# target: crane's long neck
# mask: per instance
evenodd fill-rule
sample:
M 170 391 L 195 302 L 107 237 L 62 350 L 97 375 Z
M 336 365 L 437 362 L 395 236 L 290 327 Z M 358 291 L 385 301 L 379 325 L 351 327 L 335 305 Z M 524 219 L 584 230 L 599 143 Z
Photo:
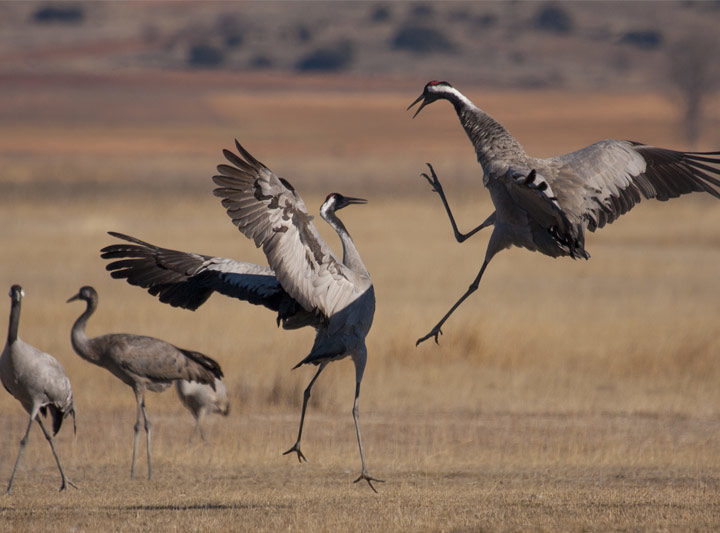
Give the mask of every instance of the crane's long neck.
M 358 274 L 368 275 L 368 272 L 354 243 L 344 225 L 332 209 L 323 209 L 320 214 L 326 222 L 336 231 L 341 241 L 343 249 L 343 264 Z
M 7 341 L 8 345 L 13 343 L 17 340 L 18 336 L 19 323 L 21 308 L 21 302 L 13 300 L 11 306 L 8 332 Z
M 92 300 L 88 300 L 86 310 L 78 317 L 73 326 L 71 332 L 71 341 L 74 349 L 82 358 L 92 362 L 96 362 L 100 359 L 94 352 L 89 338 L 86 333 L 86 326 L 88 318 L 93 314 L 98 304 Z
M 514 159 L 527 157 L 521 145 L 502 125 L 476 106 L 467 98 L 458 91 L 454 89 L 442 95 L 453 104 L 460 121 L 465 131 L 476 150 L 478 161 L 486 172 L 500 159 L 509 162 Z

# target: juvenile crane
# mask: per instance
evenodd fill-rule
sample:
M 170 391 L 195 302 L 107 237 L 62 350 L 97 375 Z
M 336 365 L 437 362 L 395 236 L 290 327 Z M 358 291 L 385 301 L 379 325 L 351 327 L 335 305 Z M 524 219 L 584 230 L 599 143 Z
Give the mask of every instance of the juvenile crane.
M 720 199 L 720 152 L 683 152 L 655 147 L 632 141 L 610 139 L 601 141 L 574 152 L 545 159 L 530 157 L 505 128 L 446 81 L 430 81 L 424 88 L 423 92 L 407 109 L 421 102 L 414 116 L 430 103 L 443 98 L 452 104 L 467 135 L 474 146 L 478 160 L 484 172 L 483 183 L 489 191 L 495 210 L 486 220 L 466 234 L 459 231 L 439 180 L 432 166 L 428 164 L 431 175 L 423 174 L 443 203 L 459 243 L 486 227 L 493 226 L 483 263 L 471 285 L 428 334 L 418 339 L 416 345 L 432 337 L 437 342 L 443 325 L 459 305 L 475 291 L 488 264 L 499 251 L 512 246 L 523 247 L 553 257 L 589 258 L 584 242 L 586 228 L 593 232 L 628 212 L 643 197 L 665 201 L 691 192 L 707 192 Z
M 92 286 L 83 286 L 76 295 L 72 296 L 67 302 L 82 300 L 86 302 L 86 308 L 72 326 L 71 337 L 73 348 L 80 357 L 94 364 L 105 368 L 124 383 L 133 389 L 137 403 L 136 420 L 134 427 L 134 442 L 130 478 L 134 479 L 136 459 L 143 422 L 146 436 L 148 479 L 152 479 L 151 454 L 151 424 L 146 412 L 145 399 L 145 391 L 161 392 L 168 388 L 172 381 L 185 379 L 210 384 L 223 375 L 219 364 L 209 357 L 197 352 L 180 348 L 157 338 L 125 333 L 108 334 L 92 338 L 88 337 L 85 330 L 88 318 L 94 313 L 98 304 L 98 294 Z
M 287 330 L 311 325 L 317 331 L 311 352 L 293 368 L 312 363 L 319 367 L 304 392 L 297 441 L 285 454 L 295 452 L 299 461 L 306 460 L 300 445 L 306 409 L 313 385 L 328 363 L 349 356 L 355 365 L 355 393 L 352 411 L 361 461 L 361 474 L 355 481 L 365 480 L 374 492 L 373 481 L 382 481 L 370 476 L 366 466 L 359 424 L 359 393 L 367 357 L 365 341 L 374 317 L 375 299 L 371 278 L 351 238 L 335 212 L 349 205 L 367 203 L 364 199 L 347 197 L 337 193 L 329 194 L 320 209 L 321 216 L 337 233 L 342 243 L 343 259 L 339 259 L 322 239 L 316 229 L 302 199 L 288 181 L 279 177 L 252 156 L 236 141 L 239 155 L 224 149 L 224 154 L 230 165 L 221 164 L 213 180 L 219 186 L 213 193 L 220 198 L 235 226 L 265 252 L 269 268 L 228 259 L 165 249 L 116 232 L 110 234 L 134 244 L 115 244 L 102 249 L 102 258 L 117 260 L 107 265 L 114 278 L 126 278 L 129 283 L 143 287 L 167 304 L 196 310 L 214 291 L 259 305 L 263 305 L 277 312 L 277 321 Z
M 176 388 L 180 401 L 191 413 L 195 419 L 196 423 L 196 429 L 204 442 L 206 439 L 201 423 L 206 413 L 217 413 L 224 416 L 228 416 L 230 406 L 226 388 L 224 384 L 221 380 L 216 378 L 214 382 L 214 388 L 210 385 L 184 380 L 179 380 L 175 382 Z
M 38 423 L 50 446 L 62 479 L 60 490 L 65 490 L 67 485 L 76 486 L 66 477 L 55 449 L 52 436 L 57 434 L 65 417 L 73 415 L 73 428 L 75 432 L 75 412 L 71 384 L 61 364 L 52 356 L 21 340 L 18 335 L 21 303 L 25 291 L 18 285 L 13 285 L 10 290 L 11 306 L 7 342 L 0 358 L 0 378 L 5 389 L 18 400 L 29 415 L 29 420 L 7 488 L 6 492 L 10 493 L 18 466 L 29 436 L 33 421 Z M 39 414 L 45 417 L 49 413 L 53 422 L 52 435 L 46 429 Z

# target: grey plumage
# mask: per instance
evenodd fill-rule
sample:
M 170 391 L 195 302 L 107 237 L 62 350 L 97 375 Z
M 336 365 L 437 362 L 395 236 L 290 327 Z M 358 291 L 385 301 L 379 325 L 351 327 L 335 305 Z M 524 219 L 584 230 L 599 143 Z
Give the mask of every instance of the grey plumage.
M 439 99 L 448 100 L 453 106 L 465 131 L 473 145 L 484 173 L 483 182 L 489 191 L 495 210 L 482 224 L 465 234 L 459 231 L 437 175 L 429 163 L 430 175 L 422 174 L 439 195 L 450 219 L 456 239 L 461 242 L 485 227 L 493 226 L 484 261 L 478 274 L 468 289 L 428 334 L 418 339 L 417 344 L 433 337 L 437 343 L 443 325 L 456 308 L 476 290 L 487 265 L 496 253 L 512 246 L 519 246 L 553 257 L 589 258 L 585 245 L 585 229 L 595 231 L 626 213 L 643 198 L 654 198 L 663 201 L 693 192 L 707 192 L 720 199 L 720 152 L 682 152 L 655 147 L 636 142 L 611 139 L 601 141 L 574 152 L 545 159 L 529 156 L 505 128 L 448 83 L 443 81 L 432 81 L 426 85 L 423 92 L 407 109 L 421 102 L 414 117 L 427 105 Z
M 72 327 L 71 339 L 74 350 L 84 359 L 109 371 L 115 376 L 134 390 L 137 406 L 137 414 L 134 429 L 134 442 L 131 469 L 131 480 L 134 474 L 142 420 L 146 434 L 148 470 L 148 479 L 152 478 L 151 457 L 151 424 L 147 415 L 144 396 L 146 390 L 157 392 L 163 391 L 174 381 L 184 379 L 210 384 L 214 383 L 215 378 L 221 378 L 223 374 L 217 362 L 201 353 L 177 347 L 160 339 L 147 336 L 123 333 L 110 334 L 89 338 L 86 333 L 87 320 L 97 308 L 98 296 L 94 288 L 89 286 L 83 286 L 76 295 L 72 296 L 68 301 L 82 300 L 86 302 L 86 309 L 78 318 Z
M 24 292 L 19 285 L 13 285 L 10 290 L 11 308 L 7 341 L 0 359 L 0 378 L 5 389 L 18 400 L 29 415 L 29 420 L 7 488 L 7 494 L 11 491 L 13 481 L 31 429 L 33 421 L 37 421 L 50 446 L 62 479 L 60 490 L 64 490 L 68 484 L 75 487 L 65 474 L 54 446 L 52 436 L 58 433 L 65 417 L 73 415 L 73 428 L 75 432 L 75 411 L 71 385 L 63 367 L 54 357 L 21 340 L 18 335 L 21 304 Z M 39 414 L 45 417 L 49 413 L 52 419 L 52 435 L 46 429 Z
M 310 352 L 295 368 L 304 364 L 313 364 L 319 367 L 305 391 L 297 442 L 286 453 L 295 452 L 299 460 L 306 459 L 299 448 L 306 408 L 312 386 L 328 362 L 350 356 L 355 364 L 356 384 L 353 414 L 362 466 L 361 474 L 356 481 L 363 479 L 375 490 L 367 470 L 358 421 L 359 390 L 367 358 L 365 338 L 371 326 L 375 307 L 374 289 L 370 277 L 350 236 L 334 212 L 348 205 L 366 203 L 363 199 L 346 197 L 337 193 L 328 195 L 320 210 L 321 216 L 338 233 L 343 247 L 343 259 L 339 259 L 321 238 L 301 198 L 287 180 L 280 178 L 235 142 L 239 155 L 227 150 L 223 152 L 229 164 L 221 164 L 213 180 L 219 187 L 215 190 L 233 223 L 265 253 L 270 268 L 222 258 L 165 249 L 122 234 L 111 234 L 133 244 L 117 244 L 103 248 L 101 257 L 115 260 L 106 266 L 115 278 L 126 278 L 129 283 L 143 287 L 166 303 L 194 309 L 215 291 L 278 311 L 278 322 L 286 329 L 310 326 L 316 329 L 315 342 Z
M 177 393 L 181 402 L 191 413 L 195 419 L 196 423 L 196 429 L 199 433 L 203 441 L 206 440 L 202 425 L 202 420 L 206 414 L 211 414 L 216 413 L 225 416 L 229 414 L 230 405 L 225 385 L 221 380 L 216 378 L 213 386 L 206 384 L 184 380 L 179 380 L 175 382 Z

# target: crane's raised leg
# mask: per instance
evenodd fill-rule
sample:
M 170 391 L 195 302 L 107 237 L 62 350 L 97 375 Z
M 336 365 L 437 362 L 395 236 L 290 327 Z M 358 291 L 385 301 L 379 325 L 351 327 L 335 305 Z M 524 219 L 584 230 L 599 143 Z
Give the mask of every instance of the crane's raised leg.
M 34 418 L 35 417 L 31 416 L 30 417 L 26 432 L 24 436 L 20 442 L 20 447 L 16 461 L 5 493 L 10 493 L 16 472 L 18 466 L 25 447 L 29 438 L 29 434 Z
M 44 434 L 46 439 L 50 445 L 52 452 L 61 475 L 62 481 L 61 486 L 59 490 L 61 491 L 66 489 L 68 484 L 69 485 L 77 489 L 77 486 L 68 479 L 63 470 L 58 456 L 55 449 L 53 441 L 52 436 L 46 429 L 40 418 L 41 417 L 36 417 L 36 420 L 42 430 Z
M 502 229 L 495 225 L 486 250 L 484 261 L 478 274 L 466 291 L 435 326 L 432 329 L 429 333 L 417 340 L 416 346 L 428 339 L 433 337 L 437 345 L 439 335 L 442 334 L 441 328 L 446 321 L 452 314 L 471 294 L 477 290 L 480 281 L 489 263 L 496 253 L 512 244 Z
M 362 479 L 366 480 L 372 490 L 377 493 L 377 491 L 372 484 L 373 481 L 382 483 L 384 480 L 371 477 L 367 471 L 359 424 L 359 400 L 360 382 L 359 379 L 356 383 L 355 398 L 352 412 L 355 425 L 357 438 L 361 460 L 362 470 L 360 476 L 353 481 L 356 483 Z
M 425 172 L 421 174 L 428 182 L 432 186 L 432 190 L 439 195 L 449 217 L 456 240 L 461 243 L 482 229 L 489 226 L 493 225 L 495 221 L 495 211 L 481 224 L 467 233 L 463 234 L 459 230 L 441 185 L 432 165 L 430 163 L 426 163 L 430 170 L 432 176 L 428 176 Z
M 320 374 L 327 364 L 327 362 L 323 362 L 319 366 L 318 370 L 308 385 L 304 392 L 300 424 L 296 443 L 289 449 L 282 454 L 286 455 L 292 452 L 296 452 L 299 462 L 307 461 L 300 449 L 300 444 L 302 433 L 307 404 L 310 397 L 311 389 Z

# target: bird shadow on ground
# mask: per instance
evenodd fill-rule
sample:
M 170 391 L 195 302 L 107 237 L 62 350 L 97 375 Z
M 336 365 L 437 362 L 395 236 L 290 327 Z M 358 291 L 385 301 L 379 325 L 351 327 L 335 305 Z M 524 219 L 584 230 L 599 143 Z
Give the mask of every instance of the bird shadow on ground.
M 289 508 L 292 506 L 273 503 L 264 504 L 250 503 L 238 503 L 203 503 L 183 505 L 163 504 L 152 505 L 148 504 L 142 505 L 130 505 L 104 506 L 104 510 L 139 511 L 181 511 L 204 510 L 242 510 L 271 508 L 275 509 L 280 508 Z

